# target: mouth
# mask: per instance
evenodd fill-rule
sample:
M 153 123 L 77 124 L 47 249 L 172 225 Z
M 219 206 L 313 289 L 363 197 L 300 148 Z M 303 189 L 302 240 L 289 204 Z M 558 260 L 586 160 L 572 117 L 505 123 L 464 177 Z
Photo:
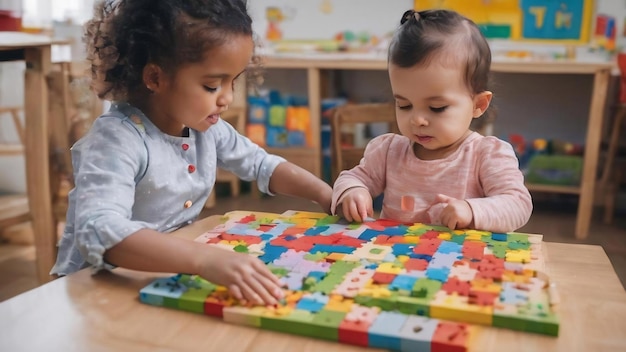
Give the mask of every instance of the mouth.
M 209 123 L 214 125 L 215 124 L 219 121 L 220 117 L 220 116 L 219 112 L 218 114 L 213 114 L 208 116 L 206 119 Z
M 432 136 L 422 135 L 415 135 L 416 138 L 419 143 L 427 143 L 434 139 Z

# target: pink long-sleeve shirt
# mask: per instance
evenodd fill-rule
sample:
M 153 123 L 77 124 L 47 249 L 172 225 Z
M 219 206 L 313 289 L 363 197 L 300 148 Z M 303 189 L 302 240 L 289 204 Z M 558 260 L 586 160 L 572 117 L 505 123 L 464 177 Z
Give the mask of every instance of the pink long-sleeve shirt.
M 477 133 L 471 133 L 455 152 L 443 159 L 433 160 L 421 160 L 414 155 L 411 141 L 406 137 L 395 134 L 386 134 L 375 138 L 367 146 L 360 164 L 352 169 L 341 172 L 334 185 L 331 211 L 335 213 L 336 208 L 342 201 L 346 190 L 355 187 L 364 187 L 375 197 L 385 192 L 381 217 L 409 223 L 418 222 L 429 224 L 441 224 L 440 217 L 444 204 L 435 202 L 437 195 L 442 194 L 458 199 L 466 200 L 472 209 L 475 228 L 494 232 L 509 232 L 518 229 L 528 221 L 532 212 L 532 200 L 519 167 L 518 161 L 510 144 L 495 137 L 485 137 Z M 403 196 L 413 197 L 414 203 L 413 210 L 403 210 L 401 204 Z

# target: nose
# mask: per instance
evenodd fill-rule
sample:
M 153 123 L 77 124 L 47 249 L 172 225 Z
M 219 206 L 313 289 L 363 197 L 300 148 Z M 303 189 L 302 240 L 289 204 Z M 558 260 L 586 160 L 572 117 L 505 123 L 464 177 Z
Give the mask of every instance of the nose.
M 217 105 L 221 107 L 226 107 L 232 103 L 234 97 L 234 93 L 232 88 L 228 88 L 230 89 L 223 89 L 217 100 Z
M 415 125 L 416 126 L 427 126 L 428 124 L 428 120 L 420 114 L 414 114 L 411 118 L 411 124 Z

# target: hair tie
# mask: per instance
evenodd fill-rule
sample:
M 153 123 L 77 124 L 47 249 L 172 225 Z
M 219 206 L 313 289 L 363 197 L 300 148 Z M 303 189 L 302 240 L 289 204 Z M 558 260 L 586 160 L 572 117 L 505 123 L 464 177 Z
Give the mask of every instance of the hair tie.
M 413 18 L 416 20 L 414 21 L 419 21 L 421 17 L 420 16 L 419 12 L 418 12 L 414 10 L 407 10 L 403 15 L 401 19 L 401 25 L 405 23 Z

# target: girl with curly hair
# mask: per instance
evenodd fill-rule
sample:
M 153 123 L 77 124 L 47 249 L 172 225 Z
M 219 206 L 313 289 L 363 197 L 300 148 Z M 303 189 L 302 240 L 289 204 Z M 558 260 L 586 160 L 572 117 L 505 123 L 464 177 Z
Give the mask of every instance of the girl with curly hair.
M 72 147 L 75 187 L 70 193 L 66 229 L 60 242 L 57 262 L 50 273 L 63 276 L 90 266 L 97 270 L 117 266 L 144 271 L 198 274 L 208 280 L 227 287 L 235 297 L 257 304 L 275 304 L 282 294 L 278 279 L 255 257 L 165 235 L 192 222 L 199 214 L 214 185 L 218 166 L 231 171 L 244 180 L 256 180 L 262 193 L 277 193 L 310 199 L 329 212 L 332 191 L 330 186 L 302 168 L 264 151 L 219 118 L 233 100 L 233 83 L 248 67 L 253 57 L 252 23 L 243 0 L 119 0 L 102 2 L 96 5 L 94 18 L 87 23 L 85 38 L 92 67 L 93 87 L 99 97 L 112 100 L 111 109 L 96 120 L 88 134 Z

